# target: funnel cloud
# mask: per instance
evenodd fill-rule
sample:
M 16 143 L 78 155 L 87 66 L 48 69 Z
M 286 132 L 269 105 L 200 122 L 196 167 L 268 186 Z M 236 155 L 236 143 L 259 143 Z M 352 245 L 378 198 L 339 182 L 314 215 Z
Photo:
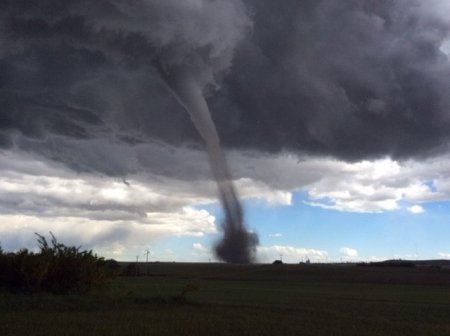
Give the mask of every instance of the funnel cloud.
M 222 240 L 217 244 L 215 250 L 217 257 L 227 262 L 236 263 L 249 263 L 253 261 L 258 241 L 257 234 L 248 232 L 245 227 L 243 221 L 243 210 L 236 193 L 226 159 L 220 144 L 220 139 L 210 113 L 207 103 L 204 98 L 201 89 L 190 72 L 182 69 L 174 69 L 166 70 L 159 63 L 158 67 L 169 88 L 177 98 L 180 104 L 187 110 L 196 128 L 204 141 L 212 173 L 217 183 L 220 199 L 225 215 L 222 226 L 224 235 Z
M 228 7 L 224 1 L 211 2 L 207 1 L 197 1 L 195 6 L 187 5 L 184 9 L 198 13 L 212 5 L 218 6 L 217 10 L 226 10 L 222 15 L 229 21 L 222 24 L 212 20 L 208 13 L 203 13 L 199 18 L 207 31 L 215 31 L 218 25 L 225 30 L 206 42 L 200 49 L 207 49 L 206 53 L 200 50 L 188 51 L 184 48 L 180 48 L 182 39 L 167 46 L 153 63 L 158 70 L 162 78 L 178 101 L 189 114 L 196 129 L 204 142 L 211 170 L 218 187 L 219 197 L 224 213 L 224 219 L 222 225 L 224 238 L 216 245 L 215 252 L 217 257 L 227 262 L 236 263 L 251 263 L 254 259 L 258 238 L 256 234 L 248 232 L 244 225 L 242 207 L 238 199 L 236 192 L 216 127 L 214 123 L 207 103 L 202 92 L 203 86 L 213 82 L 215 76 L 231 64 L 235 46 L 244 33 L 245 28 L 248 24 L 244 8 L 239 1 L 230 1 Z M 233 28 L 230 24 L 237 19 L 230 20 L 233 16 L 237 18 L 238 26 Z M 182 38 L 186 32 L 179 32 Z

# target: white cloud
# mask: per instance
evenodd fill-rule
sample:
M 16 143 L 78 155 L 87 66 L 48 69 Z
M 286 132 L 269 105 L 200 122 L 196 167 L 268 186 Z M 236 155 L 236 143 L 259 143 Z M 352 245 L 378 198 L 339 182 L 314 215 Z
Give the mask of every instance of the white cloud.
M 281 254 L 284 262 L 293 263 L 297 263 L 308 258 L 313 261 L 325 261 L 328 256 L 328 252 L 323 250 L 309 249 L 290 246 L 285 246 L 276 245 L 272 246 L 259 246 L 257 249 L 257 260 L 260 262 L 268 263 L 272 262 L 277 259 L 280 259 Z
M 446 259 L 450 259 L 450 252 L 442 252 L 438 253 L 439 257 Z
M 207 249 L 200 243 L 193 243 L 192 246 L 193 249 L 200 252 L 207 252 Z
M 216 185 L 211 179 L 204 153 L 192 149 L 171 147 L 164 145 L 148 144 L 123 149 L 124 158 L 113 162 L 133 164 L 135 172 L 126 177 L 128 186 L 122 178 L 108 178 L 85 173 L 78 174 L 59 164 L 43 159 L 35 154 L 4 151 L 0 153 L 0 213 L 8 212 L 42 216 L 71 215 L 76 212 L 80 216 L 117 220 L 129 216 L 135 219 L 149 212 L 179 211 L 182 207 L 217 202 Z M 294 191 L 306 191 L 309 197 L 307 204 L 340 211 L 363 212 L 381 212 L 399 209 L 402 200 L 414 203 L 450 199 L 450 181 L 445 177 L 450 168 L 450 157 L 444 156 L 418 162 L 411 161 L 399 162 L 389 159 L 348 163 L 332 159 L 301 157 L 287 153 L 263 156 L 253 153 L 233 151 L 228 154 L 239 195 L 244 198 L 260 199 L 270 205 L 292 205 Z
M 0 233 L 3 247 L 11 251 L 24 246 L 31 248 L 35 246 L 34 232 L 45 233 L 52 231 L 63 242 L 81 245 L 119 257 L 125 255 L 129 251 L 141 250 L 145 245 L 166 236 L 199 236 L 217 232 L 215 218 L 205 210 L 200 210 L 193 205 L 217 202 L 215 183 L 207 178 L 188 180 L 142 172 L 129 175 L 126 179 L 106 177 L 88 173 L 77 173 L 60 164 L 29 153 L 0 151 Z M 289 204 L 291 200 L 291 193 L 273 190 L 263 183 L 247 178 L 238 181 L 239 190 L 242 195 L 263 200 L 269 204 Z M 197 169 L 186 167 L 187 172 L 198 171 Z M 191 163 L 187 156 L 184 165 Z M 169 165 L 170 170 L 179 165 Z M 206 162 L 195 164 L 200 166 Z
M 287 191 L 278 190 L 271 188 L 262 181 L 256 181 L 252 179 L 248 178 L 241 178 L 235 181 L 236 187 L 239 191 L 241 197 L 246 198 L 252 198 L 264 201 L 269 205 L 282 205 L 287 206 L 292 205 L 292 193 Z
M 450 200 L 450 182 L 446 177 L 450 167 L 450 156 L 446 155 L 421 161 L 397 161 L 387 158 L 370 161 L 367 160 L 353 163 L 348 163 L 334 159 L 324 158 L 301 157 L 287 153 L 276 156 L 260 156 L 236 152 L 231 155 L 234 170 L 238 176 L 247 176 L 257 183 L 262 181 L 273 190 L 280 190 L 287 192 L 303 191 L 307 193 L 309 199 L 304 203 L 310 205 L 338 211 L 371 213 L 391 211 L 400 209 L 404 201 L 412 203 Z
M 214 217 L 205 210 L 196 209 L 193 205 L 216 202 L 216 191 L 215 184 L 208 180 L 198 183 L 146 173 L 130 175 L 126 180 L 86 173 L 76 173 L 62 165 L 29 153 L 0 151 L 0 234 L 2 246 L 6 249 L 13 250 L 22 247 L 36 247 L 34 232 L 45 234 L 51 231 L 63 242 L 93 248 L 97 251 L 106 251 L 108 255 L 119 256 L 134 248 L 139 250 L 149 242 L 153 242 L 165 236 L 201 236 L 205 234 L 217 232 Z
M 414 205 L 407 208 L 407 209 L 410 213 L 415 214 L 420 214 L 424 212 L 425 212 L 425 211 L 422 206 L 418 205 Z
M 137 244 L 144 244 L 166 236 L 198 236 L 216 232 L 215 218 L 205 211 L 198 209 L 197 205 L 217 202 L 217 187 L 211 179 L 205 154 L 195 149 L 175 148 L 164 145 L 150 144 L 124 148 L 113 161 L 119 165 L 113 169 L 120 171 L 122 165 L 132 166 L 131 173 L 125 177 L 108 177 L 86 172 L 75 172 L 63 165 L 44 159 L 35 153 L 0 151 L 0 229 L 2 245 L 16 248 L 24 246 L 25 241 L 34 246 L 33 231 L 44 233 L 51 230 L 59 237 L 69 238 L 76 244 L 88 245 L 97 248 L 107 249 L 115 255 L 126 253 L 135 238 Z M 381 212 L 399 209 L 404 202 L 416 204 L 406 209 L 419 214 L 424 202 L 450 200 L 450 181 L 447 177 L 450 170 L 450 156 L 437 157 L 419 162 L 411 161 L 398 162 L 387 158 L 379 160 L 348 163 L 334 159 L 302 157 L 287 153 L 272 155 L 231 151 L 228 156 L 239 195 L 243 197 L 256 199 L 271 205 L 293 206 L 293 193 L 297 191 L 306 192 L 309 198 L 307 204 L 340 211 L 363 212 Z M 303 255 L 313 259 L 314 253 L 302 251 L 286 252 L 293 260 Z M 262 249 L 268 261 L 278 257 L 275 247 L 270 250 Z M 110 154 L 105 144 L 106 156 Z M 104 164 L 100 157 L 97 164 Z
M 163 213 L 152 213 L 148 216 L 137 220 L 99 220 L 80 217 L 42 217 L 12 214 L 8 215 L 0 215 L 0 236 L 2 240 L 2 245 L 5 250 L 13 250 L 23 247 L 36 247 L 34 232 L 46 235 L 51 230 L 61 242 L 76 245 L 81 245 L 98 250 L 116 251 L 114 254 L 124 250 L 124 245 L 128 249 L 134 248 L 143 249 L 149 244 L 167 236 L 202 236 L 207 233 L 216 233 L 216 228 L 213 217 L 206 210 L 198 210 L 187 207 L 177 212 Z
M 339 249 L 339 252 L 343 257 L 351 259 L 358 257 L 358 251 L 354 249 L 346 247 L 343 247 Z
M 275 233 L 273 234 L 269 234 L 269 237 L 278 238 L 282 237 L 283 235 L 280 233 Z

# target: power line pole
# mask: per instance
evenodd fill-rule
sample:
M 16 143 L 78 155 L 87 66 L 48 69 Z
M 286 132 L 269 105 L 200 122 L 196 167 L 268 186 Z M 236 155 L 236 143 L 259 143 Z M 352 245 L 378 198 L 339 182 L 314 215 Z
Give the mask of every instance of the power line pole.
M 148 258 L 150 254 L 151 253 L 149 249 L 148 248 L 144 251 L 144 255 L 146 256 L 146 272 L 148 276 L 149 272 Z

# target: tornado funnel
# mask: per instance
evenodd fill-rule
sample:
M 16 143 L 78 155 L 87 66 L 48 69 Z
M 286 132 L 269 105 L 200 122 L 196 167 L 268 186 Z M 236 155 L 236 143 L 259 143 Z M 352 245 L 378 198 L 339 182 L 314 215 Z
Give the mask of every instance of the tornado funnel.
M 221 147 L 219 136 L 212 118 L 201 88 L 196 81 L 192 73 L 185 69 L 176 68 L 164 69 L 159 63 L 157 67 L 168 87 L 178 101 L 185 109 L 189 114 L 195 127 L 204 141 L 212 174 L 217 183 L 220 201 L 224 212 L 224 219 L 222 224 L 223 236 L 221 240 L 215 245 L 215 253 L 217 257 L 224 261 L 232 263 L 251 263 L 254 259 L 258 238 L 256 234 L 248 231 L 243 222 L 243 212 L 242 207 L 237 196 L 225 156 Z

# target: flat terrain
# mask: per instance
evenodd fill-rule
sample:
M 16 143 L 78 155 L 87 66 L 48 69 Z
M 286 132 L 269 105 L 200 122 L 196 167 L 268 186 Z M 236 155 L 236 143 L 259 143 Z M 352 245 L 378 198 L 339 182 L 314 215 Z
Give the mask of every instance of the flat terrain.
M 146 266 L 142 263 L 140 271 L 149 275 L 134 277 L 120 277 L 113 281 L 108 289 L 85 296 L 57 296 L 45 294 L 24 295 L 0 292 L 0 335 L 229 335 L 446 335 L 450 335 L 450 269 L 434 267 L 375 267 L 347 265 L 245 265 L 162 263 L 153 263 Z

